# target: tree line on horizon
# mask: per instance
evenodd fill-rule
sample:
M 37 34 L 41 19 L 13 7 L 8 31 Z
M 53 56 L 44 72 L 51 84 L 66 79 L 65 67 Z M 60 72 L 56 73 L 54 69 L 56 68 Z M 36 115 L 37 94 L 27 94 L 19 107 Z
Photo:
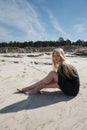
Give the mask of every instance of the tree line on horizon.
M 55 46 L 53 47 L 62 46 L 69 45 L 67 46 L 76 45 L 83 46 L 87 46 L 87 41 L 79 40 L 78 40 L 75 42 L 71 42 L 71 40 L 67 39 L 68 40 L 64 40 L 61 36 L 57 41 L 34 41 L 36 42 L 31 41 L 19 42 L 16 41 L 12 42 L 13 41 L 7 42 L 2 42 L 0 43 L 0 47 L 18 47 L 22 48 L 27 47 L 52 47 Z

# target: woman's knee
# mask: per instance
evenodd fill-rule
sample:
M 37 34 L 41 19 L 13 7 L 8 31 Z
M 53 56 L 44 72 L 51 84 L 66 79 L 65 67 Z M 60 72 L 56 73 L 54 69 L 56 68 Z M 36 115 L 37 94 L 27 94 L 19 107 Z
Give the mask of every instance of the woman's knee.
M 56 74 L 56 72 L 55 71 L 51 71 L 50 70 L 49 75 L 51 75 L 51 76 Z
M 57 72 L 53 71 L 52 72 L 51 70 L 50 75 L 54 82 L 58 82 L 58 76 Z
M 48 73 L 50 74 L 46 75 L 48 76 L 44 78 L 41 82 L 46 85 L 52 82 L 56 82 L 57 78 L 58 78 L 56 72 L 54 71 L 52 71 Z
M 55 81 L 58 81 L 58 76 L 57 72 L 53 71 L 52 70 L 52 74 Z

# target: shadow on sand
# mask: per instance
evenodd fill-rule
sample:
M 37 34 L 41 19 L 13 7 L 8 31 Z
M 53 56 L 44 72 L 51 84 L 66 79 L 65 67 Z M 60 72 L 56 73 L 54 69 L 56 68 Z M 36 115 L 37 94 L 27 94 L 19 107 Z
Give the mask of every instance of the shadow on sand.
M 71 99 L 75 97 L 71 96 L 67 96 L 65 95 L 60 91 L 50 92 L 44 91 L 40 94 L 40 93 L 32 95 L 31 95 L 25 100 L 21 100 L 23 101 L 17 102 L 15 103 L 5 107 L 0 110 L 0 112 L 1 114 L 6 113 L 16 112 L 24 110 L 27 110 L 34 109 L 46 106 L 60 102 L 72 100 Z

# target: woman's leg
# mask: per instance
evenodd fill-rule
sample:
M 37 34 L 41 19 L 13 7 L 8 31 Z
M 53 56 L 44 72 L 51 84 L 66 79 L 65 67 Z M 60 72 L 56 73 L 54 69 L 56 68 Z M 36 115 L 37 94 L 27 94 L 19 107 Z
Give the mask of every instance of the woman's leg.
M 25 94 L 33 94 L 39 92 L 41 89 L 46 88 L 60 88 L 58 84 L 59 83 L 52 83 L 48 85 L 44 85 L 44 84 L 40 86 L 39 84 L 37 87 L 36 87 L 30 90 L 25 92 Z
M 31 90 L 33 94 L 34 93 L 35 93 L 39 91 L 44 88 L 59 88 L 58 83 L 58 75 L 55 71 L 51 71 L 45 78 L 34 84 L 28 87 L 22 89 L 22 91 L 26 91 Z

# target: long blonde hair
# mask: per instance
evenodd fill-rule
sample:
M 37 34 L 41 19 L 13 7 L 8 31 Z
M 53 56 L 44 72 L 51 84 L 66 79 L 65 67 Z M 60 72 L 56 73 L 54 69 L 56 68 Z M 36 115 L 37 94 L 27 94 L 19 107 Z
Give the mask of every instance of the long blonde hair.
M 73 65 L 68 62 L 63 62 L 63 63 L 59 65 L 58 69 L 58 73 L 62 75 L 64 77 L 72 78 L 72 76 L 77 77 L 78 73 L 76 69 Z
M 56 72 L 58 69 L 59 64 L 55 63 L 54 64 L 53 57 L 54 53 L 55 53 L 60 56 L 61 60 L 61 63 L 65 61 L 66 57 L 65 58 L 64 50 L 61 48 L 56 48 L 58 49 L 54 49 L 52 53 L 52 62 L 53 68 Z

